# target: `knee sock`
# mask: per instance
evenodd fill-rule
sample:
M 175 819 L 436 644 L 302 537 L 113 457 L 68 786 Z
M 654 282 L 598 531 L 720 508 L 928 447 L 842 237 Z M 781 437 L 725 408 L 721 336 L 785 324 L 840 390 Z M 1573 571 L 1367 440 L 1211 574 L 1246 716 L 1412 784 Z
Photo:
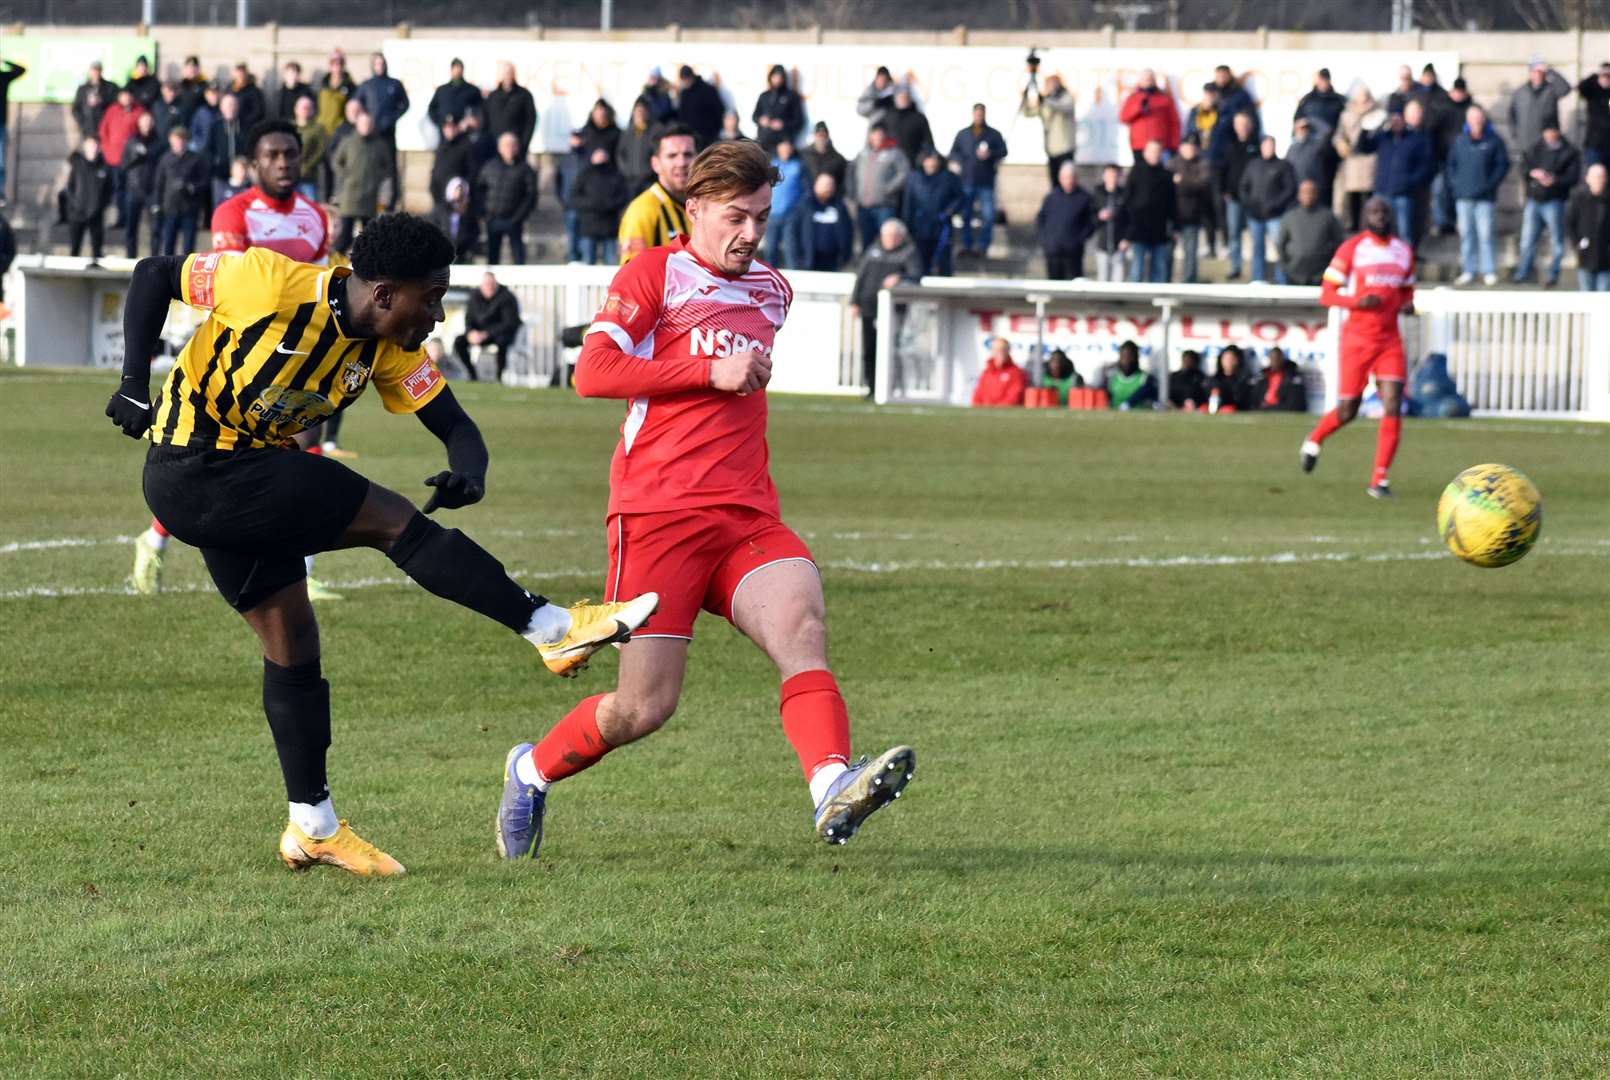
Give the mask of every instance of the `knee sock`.
M 507 576 L 501 562 L 457 529 L 445 529 L 417 511 L 389 552 L 391 561 L 429 592 L 480 613 L 537 642 L 557 641 L 569 631 L 568 613 L 520 587 Z
M 828 786 L 847 768 L 850 750 L 849 720 L 846 706 L 834 676 L 828 670 L 811 670 L 794 675 L 781 684 L 780 709 L 784 732 L 797 754 L 807 780 L 811 784 L 813 804 L 819 803 Z
M 1371 484 L 1376 485 L 1385 482 L 1399 442 L 1401 430 L 1401 417 L 1397 415 L 1382 416 L 1378 429 L 1376 458 Z
M 1308 440 L 1320 445 L 1331 435 L 1342 426 L 1336 410 L 1334 408 L 1325 414 L 1308 436 Z
M 326 754 L 331 741 L 329 685 L 322 676 L 319 659 L 285 668 L 265 658 L 263 682 L 264 709 L 280 760 L 292 820 L 312 837 L 319 838 L 333 834 L 338 826 L 331 803 L 326 771 Z
M 584 700 L 554 726 L 524 759 L 516 762 L 516 769 L 522 781 L 534 784 L 545 792 L 551 784 L 580 772 L 592 766 L 613 748 L 600 735 L 596 720 L 598 707 L 605 695 L 595 695 Z

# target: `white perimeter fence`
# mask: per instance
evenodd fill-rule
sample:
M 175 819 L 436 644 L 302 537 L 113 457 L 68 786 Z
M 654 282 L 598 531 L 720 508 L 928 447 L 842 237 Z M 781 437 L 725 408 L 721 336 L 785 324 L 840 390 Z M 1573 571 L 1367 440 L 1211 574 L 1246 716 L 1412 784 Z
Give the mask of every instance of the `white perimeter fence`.
M 1235 342 L 1259 357 L 1278 344 L 1323 390 L 1313 396 L 1316 410 L 1334 399 L 1338 316 L 1319 308 L 1317 288 L 1234 285 L 1164 285 L 993 279 L 930 278 L 881 293 L 877 311 L 880 358 L 874 390 L 878 402 L 967 404 L 992 335 L 1006 336 L 1020 362 L 1035 371 L 1050 348 L 1063 348 L 1086 379 L 1096 379 L 1124 340 L 1135 340 L 1160 382 L 1186 348 L 1201 351 L 1208 371 L 1218 349 Z M 1431 352 L 1446 353 L 1452 378 L 1475 410 L 1483 414 L 1610 421 L 1610 295 L 1562 291 L 1553 293 L 1422 288 L 1417 295 L 1418 315 L 1402 320 L 1411 367 Z M 114 259 L 92 269 L 84 259 L 23 257 L 13 269 L 17 330 L 16 357 L 18 364 L 117 367 L 122 363 L 122 303 L 132 262 Z M 859 324 L 849 313 L 850 274 L 788 272 L 796 302 L 775 345 L 772 393 L 862 394 Z M 572 265 L 493 267 L 495 274 L 520 300 L 525 329 L 511 354 L 508 381 L 523 386 L 558 385 L 575 353 L 560 346 L 560 330 L 588 322 L 604 298 L 615 268 Z M 457 266 L 452 272 L 447 321 L 438 331 L 449 348 L 462 327 L 464 302 L 486 267 Z M 182 343 L 197 320 L 174 306 L 165 336 Z

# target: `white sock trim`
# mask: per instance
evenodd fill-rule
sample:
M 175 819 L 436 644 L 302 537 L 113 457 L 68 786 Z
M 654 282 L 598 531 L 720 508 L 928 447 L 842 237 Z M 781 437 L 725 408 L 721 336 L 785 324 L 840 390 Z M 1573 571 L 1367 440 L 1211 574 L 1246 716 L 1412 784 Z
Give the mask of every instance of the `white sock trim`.
M 555 643 L 563 639 L 572 629 L 572 620 L 569 611 L 551 603 L 546 603 L 533 613 L 526 629 L 522 632 L 522 636 L 536 645 L 543 645 Z
M 168 544 L 170 537 L 156 532 L 153 528 L 148 527 L 141 535 L 141 539 L 149 546 L 158 552 L 165 551 Z
M 809 783 L 813 806 L 820 806 L 833 782 L 849 769 L 845 764 L 835 761 L 830 761 L 819 768 L 810 778 Z
M 289 802 L 289 816 L 292 822 L 312 839 L 326 839 L 334 835 L 339 828 L 339 822 L 334 811 L 332 799 L 327 797 L 316 804 Z
M 536 766 L 532 752 L 529 751 L 517 758 L 514 767 L 516 779 L 521 783 L 536 787 L 539 791 L 546 792 L 551 785 L 551 781 L 547 780 Z

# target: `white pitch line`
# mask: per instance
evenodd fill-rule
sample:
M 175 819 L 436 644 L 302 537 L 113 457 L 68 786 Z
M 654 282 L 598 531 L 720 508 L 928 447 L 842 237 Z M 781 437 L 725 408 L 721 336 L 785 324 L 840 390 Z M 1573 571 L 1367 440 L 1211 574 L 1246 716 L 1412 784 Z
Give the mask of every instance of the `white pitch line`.
M 1341 552 L 1308 553 L 1284 552 L 1262 555 L 1225 555 L 1075 559 L 947 561 L 943 560 L 880 561 L 828 560 L 818 564 L 825 570 L 870 574 L 895 574 L 916 571 L 943 572 L 976 572 L 998 570 L 1168 569 L 1233 567 L 1254 565 L 1283 566 L 1358 562 L 1373 563 L 1443 560 L 1452 557 L 1443 551 L 1418 551 L 1347 553 Z M 0 592 L 0 601 L 111 595 L 135 595 L 128 586 L 34 586 Z M 601 571 L 574 568 L 561 570 L 515 569 L 510 576 L 525 581 L 598 577 Z M 396 576 L 378 576 L 327 582 L 333 588 L 341 590 L 414 586 L 408 578 Z M 1541 548 L 1550 557 L 1605 557 L 1608 553 L 1601 547 L 1571 548 Z M 189 583 L 164 588 L 163 593 L 182 594 L 212 591 L 210 584 Z
M 133 542 L 134 536 L 118 536 L 107 538 L 64 537 L 29 541 L 19 541 L 0 544 L 0 555 L 54 549 L 85 547 L 112 544 L 124 544 Z

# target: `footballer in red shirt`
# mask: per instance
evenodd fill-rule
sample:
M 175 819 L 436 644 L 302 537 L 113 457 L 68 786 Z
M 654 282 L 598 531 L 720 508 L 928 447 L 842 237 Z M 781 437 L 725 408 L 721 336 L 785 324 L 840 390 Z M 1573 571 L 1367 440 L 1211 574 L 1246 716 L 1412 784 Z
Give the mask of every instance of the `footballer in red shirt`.
M 1371 374 L 1375 378 L 1383 410 L 1377 436 L 1377 452 L 1368 494 L 1379 499 L 1391 497 L 1388 473 L 1399 442 L 1401 426 L 1400 409 L 1408 368 L 1397 316 L 1414 312 L 1414 252 L 1408 243 L 1393 234 L 1393 213 L 1387 201 L 1378 197 L 1367 202 L 1363 214 L 1366 230 L 1341 244 L 1323 276 L 1321 304 L 1346 309 L 1340 335 L 1340 369 L 1337 406 L 1320 420 L 1301 448 L 1301 466 L 1306 473 L 1313 470 L 1325 440 L 1357 416 L 1360 401 Z
M 549 787 L 593 765 L 608 752 L 660 729 L 678 706 L 695 619 L 701 609 L 726 619 L 759 646 L 779 669 L 782 730 L 795 749 L 811 790 L 816 835 L 829 843 L 847 842 L 870 814 L 897 798 L 914 772 L 915 753 L 906 745 L 851 764 L 848 710 L 827 661 L 825 609 L 819 573 L 805 542 L 779 518 L 778 495 L 769 471 L 766 394 L 773 343 L 787 316 L 793 292 L 780 273 L 756 259 L 765 234 L 777 172 L 757 143 L 736 140 L 707 147 L 694 162 L 685 190 L 689 233 L 636 256 L 618 272 L 585 340 L 574 375 L 581 396 L 624 399 L 628 409 L 611 467 L 607 527 L 608 556 L 607 597 L 656 591 L 659 610 L 622 646 L 617 689 L 582 701 L 539 742 L 518 744 L 506 756 L 504 790 L 496 822 L 499 853 L 510 859 L 536 857 Z

